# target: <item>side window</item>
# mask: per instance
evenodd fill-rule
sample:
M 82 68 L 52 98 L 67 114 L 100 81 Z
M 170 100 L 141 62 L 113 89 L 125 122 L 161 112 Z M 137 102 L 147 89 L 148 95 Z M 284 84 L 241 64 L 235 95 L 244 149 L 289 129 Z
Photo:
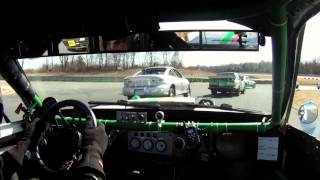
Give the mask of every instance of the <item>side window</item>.
M 320 120 L 319 116 L 320 98 L 320 53 L 318 48 L 320 40 L 319 32 L 320 30 L 319 24 L 320 22 L 320 13 L 319 13 L 307 21 L 304 33 L 303 42 L 301 52 L 301 56 L 297 80 L 295 87 L 295 92 L 293 100 L 292 107 L 288 123 L 292 126 L 303 131 L 316 138 L 320 138 Z
M 173 71 L 176 73 L 177 77 L 182 78 L 182 75 L 176 70 Z
M 177 77 L 176 73 L 171 69 L 169 72 L 169 74 L 170 76 Z
M 16 109 L 22 101 L 18 95 L 16 93 L 1 77 L 0 75 L 0 102 L 3 106 L 3 109 L 5 114 L 11 121 L 15 121 L 22 120 L 22 112 L 19 113 L 21 114 L 16 114 L 15 111 Z M 0 122 L 4 122 L 5 120 L 6 119 L 1 119 Z

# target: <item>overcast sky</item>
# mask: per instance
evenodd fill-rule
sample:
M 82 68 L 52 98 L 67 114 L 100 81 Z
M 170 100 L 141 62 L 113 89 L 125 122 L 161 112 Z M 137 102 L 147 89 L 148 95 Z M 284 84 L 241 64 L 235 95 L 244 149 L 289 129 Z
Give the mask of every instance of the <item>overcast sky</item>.
M 229 52 L 231 51 L 217 51 L 211 52 L 207 51 L 195 52 L 181 52 L 180 55 L 183 61 L 184 66 L 211 65 L 218 65 L 234 63 L 253 62 L 259 62 L 262 60 L 267 61 L 271 61 L 272 57 L 271 38 L 267 37 L 265 46 L 260 46 L 259 51 L 248 51 L 244 52 L 236 51 Z M 320 13 L 308 21 L 305 32 L 301 60 L 304 61 L 308 61 L 320 55 L 319 43 L 320 41 Z M 207 29 L 228 29 L 249 30 L 249 28 L 238 24 L 225 21 L 206 21 L 204 22 L 190 22 L 160 23 L 161 30 L 184 30 Z M 25 62 L 24 67 L 25 69 L 36 68 L 40 67 L 42 63 L 46 62 L 44 57 L 39 59 Z M 136 56 L 138 63 L 139 59 L 143 60 L 145 59 L 142 54 Z M 54 62 L 59 63 L 58 58 L 53 57 Z M 41 63 L 38 61 L 41 60 Z

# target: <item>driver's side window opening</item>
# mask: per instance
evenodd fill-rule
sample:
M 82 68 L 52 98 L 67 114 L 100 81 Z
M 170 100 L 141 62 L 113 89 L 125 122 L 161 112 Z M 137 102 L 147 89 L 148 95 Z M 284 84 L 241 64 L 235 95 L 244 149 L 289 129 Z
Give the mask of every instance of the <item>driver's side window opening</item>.
M 301 105 L 311 102 L 317 105 L 319 111 L 320 103 L 320 55 L 318 46 L 320 41 L 319 33 L 320 29 L 320 13 L 319 13 L 307 21 L 304 33 L 299 70 L 299 72 L 295 88 L 295 93 L 289 120 L 289 124 L 305 132 L 318 138 L 320 138 L 320 121 L 319 117 L 312 123 L 306 123 L 307 121 L 301 121 L 299 116 L 298 116 Z M 310 115 L 308 118 L 312 117 Z
M 22 116 L 23 112 L 16 113 L 15 111 L 22 102 L 20 97 L 19 97 L 11 86 L 4 80 L 3 80 L 1 76 L 0 77 L 0 102 L 3 109 L 3 112 L 0 112 L 1 113 L 5 113 L 1 116 L 0 114 L 0 117 L 2 117 L 2 119 L 0 119 L 0 123 L 5 123 L 5 122 L 22 120 Z

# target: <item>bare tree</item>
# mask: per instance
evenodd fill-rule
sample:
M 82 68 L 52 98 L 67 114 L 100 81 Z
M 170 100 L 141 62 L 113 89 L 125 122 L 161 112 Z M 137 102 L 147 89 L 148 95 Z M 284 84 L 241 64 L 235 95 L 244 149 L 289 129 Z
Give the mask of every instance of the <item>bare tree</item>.
M 73 55 L 72 54 L 71 59 L 69 65 L 69 71 L 75 71 L 75 57 L 77 56 Z M 53 64 L 53 61 L 52 62 Z
M 91 54 L 87 54 L 84 59 L 86 66 L 86 71 L 94 70 L 95 69 L 94 66 L 95 65 L 94 58 L 95 60 L 94 56 L 96 55 Z M 98 60 L 99 72 L 102 68 L 102 64 L 103 64 L 100 60 L 100 59 Z
M 59 56 L 59 58 L 61 65 L 61 72 L 62 72 L 66 71 L 68 62 L 68 56 Z
M 111 54 L 105 53 L 104 67 L 105 69 L 109 69 L 108 65 L 109 67 L 109 57 L 111 60 L 110 55 Z
M 135 58 L 136 54 L 137 53 L 133 52 L 131 53 L 130 54 L 130 60 L 131 68 L 134 68 L 135 64 Z
M 169 56 L 168 52 L 164 51 L 163 53 L 162 51 L 162 65 L 167 66 L 169 65 L 168 58 L 168 54 Z
M 98 70 L 101 71 L 102 71 L 103 65 L 103 58 L 102 54 L 98 54 L 97 57 L 98 55 L 97 59 L 98 57 Z
M 85 64 L 83 56 L 77 56 L 76 63 L 75 61 L 76 67 L 76 71 L 79 72 L 83 71 L 85 69 L 86 63 Z
M 51 57 L 51 69 L 53 72 L 54 68 L 53 57 Z
M 113 64 L 114 71 L 115 70 L 117 70 L 120 64 L 121 60 L 121 54 L 116 53 L 112 54 Z
M 154 57 L 152 52 L 146 52 L 145 61 L 146 61 L 146 65 L 150 67 L 153 66 L 154 62 Z
M 128 69 L 129 67 L 129 61 L 130 55 L 128 53 L 124 53 L 121 55 L 122 63 L 122 69 Z
M 170 65 L 176 68 L 182 68 L 183 66 L 182 61 L 180 55 L 178 51 L 175 51 L 171 59 L 171 61 Z

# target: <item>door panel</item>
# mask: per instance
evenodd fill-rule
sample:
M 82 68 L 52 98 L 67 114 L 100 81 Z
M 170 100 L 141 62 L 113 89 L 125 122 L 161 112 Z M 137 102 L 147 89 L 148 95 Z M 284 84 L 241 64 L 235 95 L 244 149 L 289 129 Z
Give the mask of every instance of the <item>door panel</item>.
M 286 127 L 285 142 L 286 158 L 285 162 L 284 169 L 288 179 L 318 179 L 320 176 L 320 141 L 313 137 L 289 125 Z

